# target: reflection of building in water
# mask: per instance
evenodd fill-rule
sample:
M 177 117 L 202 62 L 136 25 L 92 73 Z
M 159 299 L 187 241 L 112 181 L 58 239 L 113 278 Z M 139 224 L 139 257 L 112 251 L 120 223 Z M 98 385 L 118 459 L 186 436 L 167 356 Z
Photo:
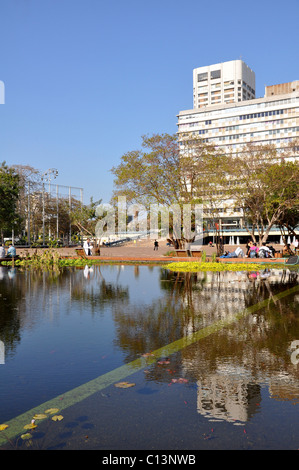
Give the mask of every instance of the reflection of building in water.
M 208 418 L 223 420 L 231 422 L 247 422 L 258 409 L 261 398 L 259 385 L 241 380 L 236 380 L 229 375 L 214 374 L 207 377 L 203 380 L 197 382 L 198 387 L 197 398 L 197 409 L 200 414 Z
M 229 272 L 197 272 L 197 283 L 201 288 L 198 296 L 195 289 L 192 294 L 192 306 L 195 312 L 202 316 L 202 326 L 210 325 L 212 321 L 218 320 L 227 319 L 230 314 L 233 315 L 241 311 L 249 306 L 250 298 L 254 304 L 257 294 L 262 294 L 259 290 L 265 289 L 268 297 L 271 293 L 269 290 L 270 286 L 286 284 L 290 282 L 290 277 L 297 274 L 285 270 L 265 269 L 257 273 L 245 271 Z M 186 325 L 186 335 L 192 332 L 193 325 Z M 256 319 L 252 315 L 252 323 Z
M 269 391 L 271 398 L 272 398 L 278 401 L 292 401 L 294 405 L 299 403 L 299 379 L 293 376 L 286 372 L 271 378 L 269 386 Z
M 186 375 L 190 374 L 197 379 L 197 412 L 208 419 L 227 421 L 236 424 L 247 422 L 261 407 L 261 386 L 268 386 L 270 397 L 278 400 L 299 401 L 299 366 L 295 369 L 287 352 L 288 345 L 283 349 L 280 344 L 278 355 L 273 350 L 281 331 L 284 336 L 287 322 L 289 335 L 291 332 L 291 325 L 294 314 L 294 305 L 288 298 L 269 303 L 264 310 L 253 311 L 227 328 L 220 328 L 212 335 L 196 344 L 192 349 L 183 352 L 183 366 Z M 258 272 L 255 278 L 249 278 L 248 272 L 197 273 L 197 282 L 201 289 L 192 289 L 192 306 L 195 318 L 184 327 L 187 335 L 197 330 L 227 320 L 262 300 L 272 297 L 282 289 L 291 287 L 298 277 L 298 273 L 269 269 Z M 279 312 L 280 322 L 274 322 L 275 312 Z

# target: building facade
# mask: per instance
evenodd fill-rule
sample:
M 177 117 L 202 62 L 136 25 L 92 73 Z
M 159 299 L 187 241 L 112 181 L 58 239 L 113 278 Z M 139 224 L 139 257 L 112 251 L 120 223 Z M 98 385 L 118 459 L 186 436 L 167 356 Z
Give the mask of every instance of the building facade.
M 182 111 L 178 114 L 178 139 L 183 152 L 184 137 L 192 135 L 201 138 L 203 142 L 215 144 L 220 152 L 233 154 L 242 152 L 242 148 L 248 143 L 263 144 L 273 144 L 278 150 L 294 139 L 299 139 L 299 81 L 295 81 L 284 84 L 266 86 L 264 98 L 255 98 L 255 80 L 254 73 L 241 61 L 234 61 L 195 69 L 193 73 L 194 87 L 194 109 Z M 224 206 L 220 213 L 220 222 L 222 229 L 230 230 L 232 236 L 234 228 L 242 228 L 243 213 L 233 212 Z M 208 93 L 203 101 L 198 100 L 201 94 L 199 84 L 205 84 Z M 212 86 L 218 84 L 220 92 L 216 102 Z M 227 93 L 227 84 L 230 79 L 231 83 L 231 92 Z M 214 70 L 221 72 L 215 75 L 220 78 L 214 78 Z M 295 158 L 299 158 L 299 151 Z M 205 82 L 201 81 L 205 77 Z
M 227 103 L 231 103 L 238 102 L 255 98 L 255 73 L 241 60 L 236 60 L 203 67 L 200 67 L 193 70 L 193 108 L 201 108 L 206 106 Z

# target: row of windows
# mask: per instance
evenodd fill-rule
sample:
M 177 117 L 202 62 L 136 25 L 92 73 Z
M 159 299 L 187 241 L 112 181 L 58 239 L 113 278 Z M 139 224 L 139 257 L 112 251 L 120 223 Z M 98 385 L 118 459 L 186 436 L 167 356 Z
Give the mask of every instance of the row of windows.
M 296 125 L 296 119 L 288 118 L 286 119 L 277 119 L 259 122 L 255 122 L 250 126 L 247 124 L 227 126 L 208 128 L 197 130 L 198 134 L 204 134 L 209 133 L 213 135 L 221 133 L 227 133 L 232 131 L 251 132 L 251 128 L 255 131 L 260 130 L 268 131 L 267 127 L 275 128 L 279 127 L 280 129 L 284 125 L 292 126 Z M 179 132 L 185 131 L 189 129 L 199 127 L 203 123 L 195 122 L 193 123 L 185 124 L 181 124 L 179 128 Z
M 295 103 L 299 102 L 299 97 L 295 97 L 291 98 L 259 103 L 255 103 L 250 104 L 249 102 L 241 106 L 238 107 L 239 112 L 244 110 L 253 109 L 259 109 L 267 107 L 277 106 L 281 106 L 286 104 Z M 210 111 L 202 112 L 201 115 L 203 117 L 216 117 L 216 119 L 219 119 L 219 116 L 224 115 L 231 114 L 233 110 L 232 108 L 223 108 L 225 109 L 220 109 L 216 111 Z M 179 120 L 193 119 L 195 114 L 191 113 L 193 114 L 179 116 Z M 233 120 L 237 117 L 232 117 Z M 225 116 L 224 119 L 228 119 Z M 290 108 L 293 110 L 295 108 Z
M 299 131 L 299 127 L 292 127 L 288 128 L 273 130 L 268 130 L 257 132 L 238 134 L 226 136 L 220 136 L 212 139 L 212 140 L 217 141 L 233 140 L 237 140 L 241 138 L 256 137 L 261 137 L 267 135 L 267 134 L 272 135 L 277 135 L 281 133 L 298 133 Z
M 279 110 L 264 112 L 257 113 L 245 115 L 240 115 L 239 118 L 241 120 L 257 118 L 261 117 L 265 117 L 275 115 L 283 114 L 285 110 L 281 109 Z
M 208 142 L 212 143 L 243 139 L 248 138 L 253 138 L 262 137 L 267 135 L 274 136 L 278 135 L 281 133 L 286 133 L 299 134 L 299 127 L 297 126 L 295 127 L 291 127 L 282 129 L 261 131 L 257 132 L 251 132 L 246 133 L 214 137 L 210 138 L 205 138 L 201 140 L 205 143 L 209 143 Z M 204 135 L 207 131 L 202 130 L 195 133 L 194 131 L 193 135 Z M 181 145 L 184 145 L 184 142 L 182 140 Z
M 213 79 L 217 79 L 221 78 L 221 70 L 210 71 L 210 78 Z M 208 80 L 208 76 L 209 74 L 208 72 L 204 72 L 197 75 L 197 80 L 198 82 L 206 80 Z
M 277 110 L 266 112 L 256 113 L 248 115 L 243 115 L 231 117 L 229 120 L 243 120 L 262 117 L 274 116 L 284 114 L 288 114 L 293 115 L 299 112 L 299 109 L 293 108 L 288 108 L 286 109 Z M 210 120 L 206 120 L 202 122 L 201 121 L 197 121 L 193 123 L 192 122 L 193 126 L 198 125 L 209 125 L 213 124 L 211 118 Z M 213 123 L 215 126 L 215 123 L 219 124 L 226 123 L 228 119 L 229 118 L 221 118 L 213 120 Z M 261 124 L 265 124 L 270 123 L 275 121 L 262 121 Z M 186 124 L 182 124 L 179 126 L 187 126 L 187 122 Z M 258 121 L 255 125 L 259 124 Z

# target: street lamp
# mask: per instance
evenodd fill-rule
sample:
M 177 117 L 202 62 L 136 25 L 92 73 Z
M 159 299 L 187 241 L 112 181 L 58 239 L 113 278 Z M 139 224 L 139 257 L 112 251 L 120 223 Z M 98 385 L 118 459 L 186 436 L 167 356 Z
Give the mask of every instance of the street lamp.
M 58 175 L 58 170 L 53 168 L 47 170 L 43 173 L 41 178 L 43 182 L 42 184 L 43 204 L 42 210 L 43 228 L 43 245 L 45 245 L 45 209 L 44 192 L 45 194 L 44 179 L 46 179 L 49 183 L 49 194 L 51 190 L 51 178 L 52 176 L 54 180 Z

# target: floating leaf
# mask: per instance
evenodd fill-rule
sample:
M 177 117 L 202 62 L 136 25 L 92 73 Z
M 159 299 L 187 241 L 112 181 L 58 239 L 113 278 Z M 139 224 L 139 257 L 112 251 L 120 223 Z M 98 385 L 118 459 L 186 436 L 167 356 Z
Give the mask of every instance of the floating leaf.
M 39 420 L 47 418 L 47 415 L 45 414 L 39 413 L 41 414 L 36 414 L 32 417 L 34 418 L 32 419 Z
M 181 378 L 177 379 L 172 379 L 172 382 L 175 383 L 187 383 L 188 381 L 189 380 L 184 378 Z
M 31 423 L 26 425 L 25 424 L 24 429 L 33 429 L 37 427 L 38 426 L 33 423 Z
M 6 424 L 1 424 L 0 427 L 0 431 L 2 431 L 8 428 L 8 425 Z
M 56 415 L 52 417 L 52 420 L 55 421 L 60 421 L 64 418 L 63 417 L 62 415 Z
M 59 409 L 57 408 L 49 408 L 51 409 L 47 409 L 45 412 L 45 413 L 50 414 L 54 414 L 58 413 Z
M 21 439 L 26 440 L 32 438 L 32 435 L 29 433 L 24 433 L 26 434 L 22 434 L 21 437 L 20 435 Z
M 115 387 L 122 388 L 128 388 L 132 387 L 136 385 L 135 383 L 124 382 L 120 382 L 115 384 L 114 383 Z

